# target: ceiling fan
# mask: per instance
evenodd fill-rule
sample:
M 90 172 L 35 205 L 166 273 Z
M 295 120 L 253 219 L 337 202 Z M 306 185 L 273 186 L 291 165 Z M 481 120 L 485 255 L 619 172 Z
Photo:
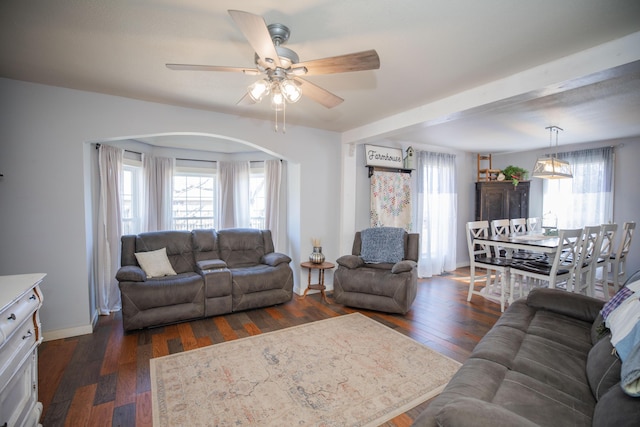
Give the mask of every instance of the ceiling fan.
M 290 31 L 285 25 L 277 24 L 267 25 L 261 16 L 238 10 L 227 10 L 255 52 L 255 68 L 230 67 L 209 65 L 165 64 L 171 70 L 187 70 L 239 72 L 249 75 L 264 75 L 265 77 L 249 86 L 247 93 L 237 104 L 259 102 L 271 93 L 272 107 L 277 111 L 283 110 L 286 103 L 297 102 L 303 94 L 313 100 L 328 108 L 332 108 L 343 102 L 342 98 L 300 77 L 307 76 L 379 69 L 380 63 L 377 52 L 372 50 L 308 61 L 300 62 L 297 53 L 281 45 L 289 39 Z

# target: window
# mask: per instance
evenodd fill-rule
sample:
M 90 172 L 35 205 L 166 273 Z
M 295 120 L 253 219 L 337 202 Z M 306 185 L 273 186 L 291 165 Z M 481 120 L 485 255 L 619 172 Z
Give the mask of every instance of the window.
M 250 227 L 257 229 L 265 229 L 265 181 L 264 162 L 251 162 L 250 175 Z
M 140 161 L 133 160 L 125 158 L 123 161 L 123 175 L 121 181 L 121 193 L 122 197 L 121 204 L 121 213 L 122 231 L 123 235 L 134 234 L 141 232 L 142 216 L 141 204 L 142 186 L 142 166 Z
M 173 191 L 172 206 L 173 226 L 174 230 L 190 230 L 202 228 L 216 228 L 217 186 L 215 170 L 211 168 L 197 168 L 177 167 L 173 179 Z
M 550 212 L 557 217 L 557 228 L 581 228 L 588 225 L 598 225 L 612 221 L 613 205 L 613 177 L 614 161 L 613 150 L 610 146 L 602 148 L 582 150 L 566 153 L 559 153 L 557 157 L 569 162 L 573 172 L 573 179 L 543 180 L 543 213 L 546 214 Z

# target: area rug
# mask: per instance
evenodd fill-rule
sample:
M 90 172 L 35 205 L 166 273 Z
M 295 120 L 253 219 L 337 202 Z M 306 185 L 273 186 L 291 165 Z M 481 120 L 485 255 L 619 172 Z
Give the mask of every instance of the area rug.
M 428 348 L 410 338 L 359 313 L 346 315 L 158 358 L 151 359 L 151 374 L 153 425 L 157 427 L 192 426 L 377 426 L 438 394 L 458 369 L 459 363 Z

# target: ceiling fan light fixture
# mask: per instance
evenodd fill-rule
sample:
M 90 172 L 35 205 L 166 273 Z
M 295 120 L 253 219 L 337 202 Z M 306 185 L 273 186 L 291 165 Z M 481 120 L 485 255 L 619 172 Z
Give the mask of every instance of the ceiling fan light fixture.
M 263 79 L 255 82 L 248 87 L 248 93 L 254 102 L 259 103 L 264 97 L 270 93 L 271 89 L 271 84 L 267 79 Z
M 285 101 L 285 97 L 279 88 L 275 88 L 272 92 L 271 103 L 271 107 L 276 111 L 282 111 L 284 108 Z
M 546 157 L 538 158 L 533 169 L 532 177 L 536 178 L 551 179 L 556 179 L 573 178 L 571 167 L 568 162 L 557 158 L 558 140 L 558 132 L 563 129 L 557 126 L 550 126 L 545 129 L 549 129 L 550 133 L 550 147 L 552 144 L 552 135 L 554 131 L 556 134 L 556 150 L 555 154 Z
M 302 90 L 294 81 L 290 80 L 285 80 L 280 83 L 281 92 L 289 103 L 295 103 L 301 98 L 302 94 Z

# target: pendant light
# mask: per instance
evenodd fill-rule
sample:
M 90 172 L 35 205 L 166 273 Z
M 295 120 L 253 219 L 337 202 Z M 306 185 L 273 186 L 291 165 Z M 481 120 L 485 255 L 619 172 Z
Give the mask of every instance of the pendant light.
M 558 132 L 564 130 L 557 126 L 550 126 L 545 128 L 549 130 L 550 140 L 550 147 L 552 147 L 552 136 L 555 131 L 556 143 L 555 153 L 543 158 L 538 158 L 533 169 L 532 177 L 536 178 L 553 179 L 573 178 L 570 164 L 563 160 L 557 159 L 558 143 Z

